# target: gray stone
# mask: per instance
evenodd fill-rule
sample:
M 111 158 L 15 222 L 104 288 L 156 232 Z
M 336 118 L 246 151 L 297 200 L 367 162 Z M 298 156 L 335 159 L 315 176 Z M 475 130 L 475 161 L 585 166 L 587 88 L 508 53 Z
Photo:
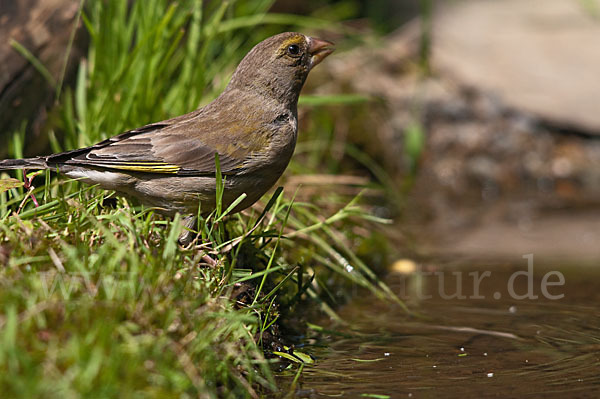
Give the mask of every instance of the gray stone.
M 449 2 L 439 9 L 433 20 L 433 31 L 432 64 L 435 70 L 453 77 L 461 85 L 495 93 L 509 107 L 531 113 L 537 117 L 556 125 L 600 135 L 600 21 L 591 10 L 600 8 L 600 0 L 575 1 L 570 0 L 470 0 L 457 3 Z

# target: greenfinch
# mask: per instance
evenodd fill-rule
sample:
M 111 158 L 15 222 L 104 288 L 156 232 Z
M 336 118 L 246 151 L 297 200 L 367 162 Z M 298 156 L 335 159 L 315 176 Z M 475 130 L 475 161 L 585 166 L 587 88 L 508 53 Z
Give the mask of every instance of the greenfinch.
M 300 92 L 311 69 L 319 63 L 334 50 L 331 42 L 292 32 L 287 32 L 273 36 L 257 44 L 241 61 L 224 91 L 211 103 L 187 114 L 127 131 L 88 147 L 51 155 L 22 159 L 0 160 L 0 169 L 53 169 L 73 178 L 130 196 L 166 215 L 183 214 L 187 229 L 193 228 L 198 208 L 204 214 L 210 213 L 216 206 L 216 176 L 215 158 L 218 153 L 221 171 L 224 177 L 223 209 L 245 193 L 245 197 L 232 211 L 238 212 L 250 206 L 275 184 L 287 166 L 294 151 L 298 133 L 297 104 Z M 189 243 L 191 235 L 185 233 L 179 238 L 182 244 Z

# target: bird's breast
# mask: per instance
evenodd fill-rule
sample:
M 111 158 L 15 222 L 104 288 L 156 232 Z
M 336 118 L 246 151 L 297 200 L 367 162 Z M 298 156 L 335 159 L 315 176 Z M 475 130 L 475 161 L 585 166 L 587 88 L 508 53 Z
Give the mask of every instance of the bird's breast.
M 297 134 L 298 130 L 296 117 L 292 114 L 290 114 L 285 122 L 278 126 L 273 133 L 269 147 L 268 153 L 269 163 L 273 167 L 278 170 L 280 174 L 284 172 L 283 171 L 287 166 L 293 154 L 297 139 Z

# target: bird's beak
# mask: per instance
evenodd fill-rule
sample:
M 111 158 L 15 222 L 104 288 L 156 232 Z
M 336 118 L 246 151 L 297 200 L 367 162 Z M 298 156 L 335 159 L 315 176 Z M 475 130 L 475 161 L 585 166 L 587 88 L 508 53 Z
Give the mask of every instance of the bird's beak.
M 309 40 L 309 46 L 308 50 L 310 55 L 310 69 L 311 69 L 318 64 L 325 58 L 334 51 L 334 43 L 324 40 L 310 37 Z

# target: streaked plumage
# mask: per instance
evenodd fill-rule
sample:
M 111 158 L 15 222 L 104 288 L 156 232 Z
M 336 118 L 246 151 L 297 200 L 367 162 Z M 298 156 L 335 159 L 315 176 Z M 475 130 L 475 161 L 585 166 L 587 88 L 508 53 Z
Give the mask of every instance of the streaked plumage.
M 253 204 L 276 182 L 286 168 L 293 153 L 297 136 L 297 102 L 300 91 L 311 68 L 332 52 L 331 43 L 296 33 L 283 33 L 267 39 L 255 46 L 240 63 L 227 87 L 219 97 L 205 107 L 175 118 L 134 129 L 103 141 L 93 146 L 62 153 L 25 159 L 0 161 L 0 169 L 57 169 L 68 176 L 137 198 L 144 204 L 158 208 L 161 212 L 171 215 L 177 212 L 195 215 L 200 200 L 203 214 L 212 211 L 215 206 L 215 153 L 219 154 L 222 173 L 227 176 L 225 183 L 224 202 L 225 207 L 245 192 L 247 197 L 234 211 L 239 211 Z

